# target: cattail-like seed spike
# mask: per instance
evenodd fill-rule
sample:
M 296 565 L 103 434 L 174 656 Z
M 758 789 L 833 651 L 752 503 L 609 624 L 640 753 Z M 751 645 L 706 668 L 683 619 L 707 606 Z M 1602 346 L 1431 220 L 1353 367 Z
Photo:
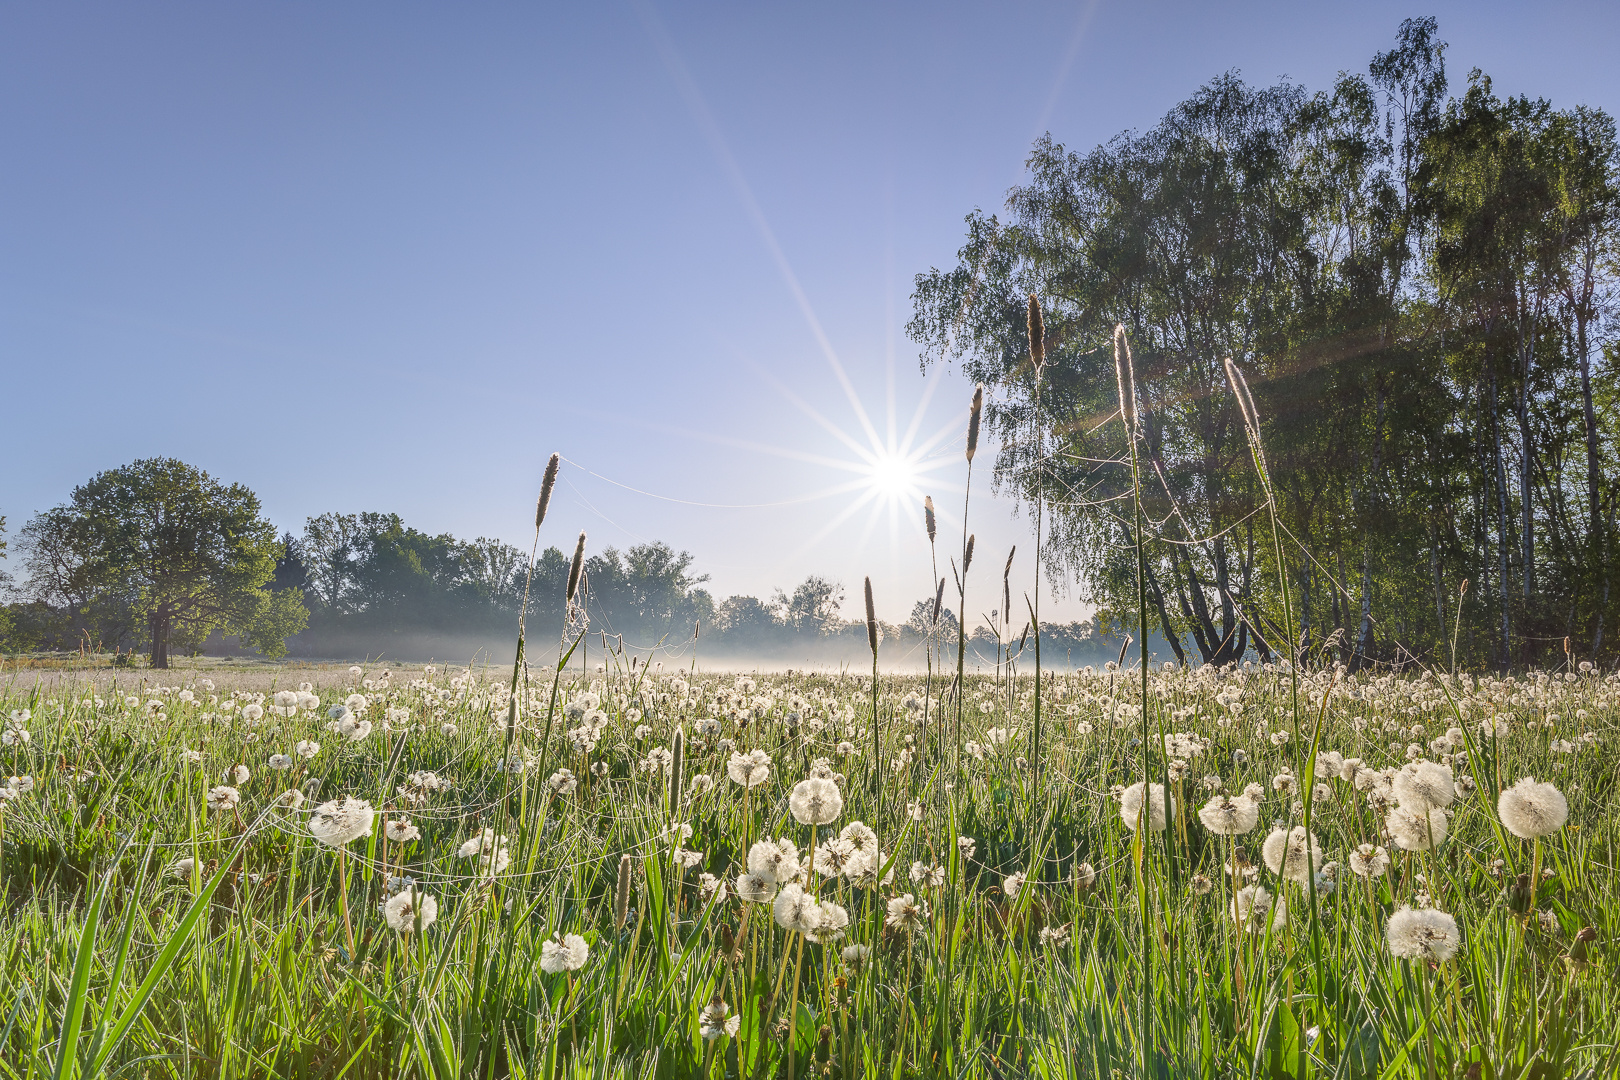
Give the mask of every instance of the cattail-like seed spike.
M 1117 324 L 1114 336 L 1114 352 L 1121 416 L 1128 429 L 1134 433 L 1137 421 L 1135 398 L 1134 366 L 1127 335 L 1123 324 Z
M 669 786 L 669 808 L 672 815 L 677 813 L 682 792 L 684 760 L 684 728 L 678 725 L 672 741 L 670 781 Z
M 566 592 L 566 600 L 572 601 L 578 588 L 583 568 L 586 539 L 586 533 L 582 530 L 578 539 L 570 570 Z
M 1015 544 L 1010 551 L 1004 567 L 1004 582 L 1010 575 L 1010 570 L 1013 563 L 1016 550 Z
M 931 623 L 937 625 L 941 613 L 946 580 L 942 575 L 939 581 L 931 617 Z
M 970 566 L 974 551 L 976 539 L 976 534 L 970 534 L 965 550 L 962 574 L 964 578 Z
M 620 859 L 615 900 L 615 927 L 621 930 L 626 924 L 631 887 L 632 869 L 632 857 L 625 853 Z
M 869 645 L 875 657 L 879 646 L 878 630 L 872 586 L 870 577 L 865 577 L 864 592 L 867 632 L 868 632 Z
M 1038 377 L 1045 363 L 1044 327 L 1041 309 L 1036 293 L 1029 293 L 1027 317 L 1030 351 L 1032 363 Z
M 1224 366 L 1229 384 L 1238 403 L 1245 424 L 1249 431 L 1258 434 L 1259 428 L 1257 413 L 1252 396 L 1242 373 L 1230 357 L 1225 357 Z
M 973 459 L 978 445 L 983 397 L 983 384 L 978 384 L 971 402 L 967 437 L 966 458 L 970 464 Z
M 1133 640 L 1131 636 L 1127 634 L 1121 646 L 1120 652 L 1116 663 L 1116 667 L 1122 667 L 1128 649 Z
M 931 496 L 925 496 L 925 525 L 928 538 L 931 544 L 935 543 L 936 533 L 936 520 L 935 511 Z
M 1265 458 L 1257 411 L 1252 395 L 1243 374 L 1229 356 L 1223 361 L 1229 383 L 1236 398 L 1244 421 L 1246 436 L 1263 472 L 1265 471 Z
M 546 515 L 549 504 L 560 466 L 560 453 L 552 453 L 544 472 L 541 488 L 537 504 L 535 525 L 536 531 L 540 528 Z

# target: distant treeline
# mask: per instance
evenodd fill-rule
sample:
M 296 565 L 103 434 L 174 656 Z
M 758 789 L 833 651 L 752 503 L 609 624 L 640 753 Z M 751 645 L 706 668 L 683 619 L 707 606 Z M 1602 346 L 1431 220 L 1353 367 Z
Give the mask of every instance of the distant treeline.
M 564 635 L 565 594 L 572 556 L 553 546 L 541 551 L 530 569 L 528 553 L 500 541 L 429 534 L 408 526 L 397 513 L 324 514 L 308 520 L 302 534 L 260 535 L 265 579 L 253 585 L 261 609 L 281 612 L 293 605 L 306 614 L 283 640 L 287 654 L 313 658 L 384 656 L 405 659 L 511 657 L 524 593 L 530 657 L 551 653 Z M 860 662 L 869 656 L 865 622 L 843 618 L 844 589 L 817 575 L 767 598 L 733 595 L 717 602 L 692 569 L 693 555 L 656 541 L 620 550 L 610 547 L 585 558 L 580 594 L 583 604 L 569 623 L 569 641 L 586 629 L 589 650 L 607 646 L 644 659 L 652 655 L 753 660 L 821 663 Z M 90 526 L 98 512 L 85 495 L 111 475 L 181 475 L 201 485 L 187 492 L 197 502 L 213 481 L 179 463 L 141 463 L 105 474 L 75 492 L 75 502 L 38 516 L 23 530 L 25 574 L 0 618 L 0 648 L 7 652 L 82 650 L 197 653 L 245 651 L 252 645 L 279 652 L 249 618 L 170 621 L 166 646 L 157 650 L 147 584 L 97 570 L 107 539 Z M 918 600 L 903 625 L 883 624 L 883 663 L 924 665 L 929 649 L 955 657 L 957 620 L 947 609 L 934 622 L 931 597 Z M 1099 634 L 1089 622 L 1043 625 L 1043 658 L 1049 665 L 1099 663 L 1117 656 L 1120 642 Z M 970 664 L 1033 663 L 1033 640 L 1019 619 L 1002 626 L 998 611 L 969 635 Z
M 293 655 L 420 654 L 433 644 L 479 644 L 497 654 L 510 655 L 520 608 L 527 590 L 526 624 L 531 657 L 551 651 L 562 638 L 570 554 L 554 546 L 541 550 L 530 572 L 527 552 L 485 537 L 465 542 L 447 534 L 430 535 L 406 526 L 397 514 L 326 515 L 309 519 L 302 537 L 284 536 L 277 586 L 300 588 L 310 613 L 309 628 L 288 643 Z M 620 550 L 611 546 L 586 558 L 580 589 L 592 649 L 606 644 L 646 658 L 654 649 L 689 654 L 825 661 L 858 658 L 868 650 L 864 620 L 843 618 L 844 590 L 839 584 L 812 574 L 790 591 L 780 589 L 767 598 L 739 595 L 717 600 L 704 586 L 709 577 L 692 572 L 693 555 L 658 541 Z M 883 662 L 924 661 L 924 648 L 949 640 L 954 659 L 957 621 L 947 609 L 931 624 L 931 599 L 917 601 L 904 625 L 884 624 Z M 1072 655 L 1077 663 L 1097 663 L 1119 644 L 1101 639 L 1089 622 L 1045 626 L 1042 649 L 1057 663 Z M 969 642 L 980 663 L 995 663 L 999 648 L 994 628 L 980 625 Z M 1000 655 L 1016 652 L 1023 625 L 1003 628 Z M 576 614 L 569 640 L 582 628 Z

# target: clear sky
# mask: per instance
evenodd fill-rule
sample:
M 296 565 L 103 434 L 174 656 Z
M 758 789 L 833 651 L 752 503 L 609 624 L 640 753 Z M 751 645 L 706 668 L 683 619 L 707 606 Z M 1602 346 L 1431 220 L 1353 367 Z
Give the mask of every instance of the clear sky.
M 1288 76 L 1315 90 L 1391 45 L 1401 17 L 1438 14 L 1454 91 L 1475 65 L 1492 74 L 1498 91 L 1617 109 L 1620 5 L 1609 3 L 1100 3 L 910 4 L 0 4 L 0 511 L 15 529 L 97 471 L 149 455 L 175 456 L 254 489 L 284 530 L 321 511 L 393 510 L 420 529 L 528 543 L 535 489 L 551 450 L 568 458 L 544 539 L 563 547 L 584 527 L 593 549 L 657 538 L 692 552 L 717 596 L 768 593 L 817 572 L 844 582 L 855 614 L 862 575 L 872 575 L 882 616 L 897 620 L 930 589 L 919 497 L 934 495 L 948 536 L 960 528 L 963 426 L 970 387 L 952 371 L 921 372 L 904 330 L 913 275 L 953 261 L 968 210 L 999 207 L 1041 131 L 1077 148 L 1150 124 L 1212 76 L 1236 68 L 1253 83 Z M 985 586 L 1013 542 L 1028 581 L 1029 523 L 981 482 L 972 512 Z M 1073 596 L 1042 610 L 1064 620 L 1087 613 Z

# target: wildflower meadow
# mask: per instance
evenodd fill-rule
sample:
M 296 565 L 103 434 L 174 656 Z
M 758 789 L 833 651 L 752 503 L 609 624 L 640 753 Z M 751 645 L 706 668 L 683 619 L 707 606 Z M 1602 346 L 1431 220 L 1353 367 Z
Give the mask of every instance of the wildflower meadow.
M 1617 991 L 1602 948 L 1615 935 L 1615 742 L 1620 680 L 1588 668 L 1501 679 L 1452 674 L 1349 676 L 1335 666 L 1084 670 L 1048 679 L 1044 746 L 1032 744 L 1033 678 L 970 678 L 959 700 L 943 701 L 926 678 L 836 674 L 726 675 L 624 663 L 612 654 L 582 670 L 530 672 L 512 697 L 508 672 L 459 669 L 306 668 L 303 682 L 234 686 L 178 670 L 164 679 L 72 677 L 7 698 L 1 820 L 6 945 L 0 996 L 0 1069 L 8 1076 L 1080 1076 L 1153 1075 L 1428 1076 L 1614 1075 Z
M 575 542 L 555 660 L 530 660 L 520 621 L 514 667 L 270 667 L 232 683 L 201 670 L 65 672 L 10 680 L 0 707 L 0 886 L 6 942 L 0 985 L 0 1067 L 8 1077 L 1116 1076 L 1597 1077 L 1620 1071 L 1620 995 L 1604 954 L 1616 931 L 1618 675 L 1584 661 L 1496 677 L 1412 662 L 1351 671 L 1322 648 L 1221 666 L 1152 664 L 1144 651 L 1080 670 L 1042 670 L 1038 640 L 987 674 L 967 670 L 963 635 L 930 644 L 924 674 L 884 674 L 870 578 L 864 585 L 871 670 L 737 674 L 663 663 L 591 639 L 581 598 L 587 535 Z M 1114 337 L 1120 420 L 1129 434 L 1137 565 L 1145 560 L 1135 371 L 1124 330 Z M 1274 506 L 1260 428 L 1242 371 L 1227 363 L 1259 481 Z M 975 541 L 965 518 L 955 599 L 964 612 Z M 552 455 L 535 509 L 537 547 L 561 461 Z M 983 393 L 974 394 L 965 446 L 972 467 Z M 1027 316 L 1038 374 L 1041 311 L 1032 295 Z M 1282 589 L 1283 640 L 1294 640 L 1287 589 Z M 938 624 L 947 593 L 941 577 L 930 618 Z

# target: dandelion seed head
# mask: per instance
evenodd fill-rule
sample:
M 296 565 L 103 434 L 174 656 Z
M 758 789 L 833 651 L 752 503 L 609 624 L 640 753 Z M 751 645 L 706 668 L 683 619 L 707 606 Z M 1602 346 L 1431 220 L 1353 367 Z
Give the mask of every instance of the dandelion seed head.
M 1314 835 L 1309 835 L 1303 826 L 1297 826 L 1290 830 L 1275 830 L 1268 835 L 1262 847 L 1262 858 L 1270 869 L 1284 879 L 1304 883 L 1310 879 L 1310 866 L 1321 867 L 1323 860 L 1321 849 Z
M 375 811 L 369 802 L 349 797 L 338 800 L 332 800 L 318 806 L 312 813 L 309 824 L 310 831 L 316 840 L 330 847 L 342 847 L 370 833 L 375 817 Z
M 1498 815 L 1504 826 L 1514 835 L 1524 839 L 1534 839 L 1553 835 L 1561 829 L 1568 819 L 1569 811 L 1567 799 L 1554 785 L 1525 777 L 1501 792 L 1498 801 Z
M 1392 914 L 1386 930 L 1386 939 L 1392 955 L 1405 959 L 1420 959 L 1438 963 L 1451 959 L 1457 952 L 1460 942 L 1460 930 L 1452 915 L 1430 908 L 1415 908 L 1404 906 Z
M 437 919 L 438 903 L 434 897 L 420 893 L 412 886 L 391 896 L 383 905 L 385 919 L 391 928 L 402 935 L 414 932 L 419 927 L 425 930 Z
M 1200 822 L 1212 833 L 1218 835 L 1239 835 L 1249 832 L 1257 826 L 1259 819 L 1259 807 L 1253 800 L 1243 795 L 1234 797 L 1222 794 L 1210 799 L 1199 811 Z

